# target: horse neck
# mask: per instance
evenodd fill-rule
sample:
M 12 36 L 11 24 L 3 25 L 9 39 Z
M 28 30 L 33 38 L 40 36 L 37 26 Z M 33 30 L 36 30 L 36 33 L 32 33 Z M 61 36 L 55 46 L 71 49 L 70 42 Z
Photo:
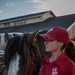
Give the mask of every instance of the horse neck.
M 8 75 L 17 75 L 17 73 L 19 69 L 19 63 L 20 55 L 19 57 L 18 53 L 16 53 L 11 61 L 9 65 L 8 71 Z

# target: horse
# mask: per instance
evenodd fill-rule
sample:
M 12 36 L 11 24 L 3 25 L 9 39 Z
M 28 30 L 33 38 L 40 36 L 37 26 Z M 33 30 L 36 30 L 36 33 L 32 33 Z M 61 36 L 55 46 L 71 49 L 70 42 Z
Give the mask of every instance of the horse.
M 11 74 L 16 75 L 37 75 L 39 70 L 40 62 L 45 55 L 43 54 L 44 52 L 44 50 L 42 54 L 42 51 L 38 48 L 41 47 L 39 48 L 43 47 L 44 48 L 43 46 L 38 46 L 38 42 L 39 40 L 34 41 L 35 35 L 36 37 L 37 32 L 35 32 L 31 34 L 27 34 L 21 35 L 22 36 L 17 35 L 9 39 L 6 46 L 3 59 L 4 63 L 5 66 L 6 64 L 7 71 L 7 75 L 13 75 Z M 41 43 L 40 45 L 42 45 Z

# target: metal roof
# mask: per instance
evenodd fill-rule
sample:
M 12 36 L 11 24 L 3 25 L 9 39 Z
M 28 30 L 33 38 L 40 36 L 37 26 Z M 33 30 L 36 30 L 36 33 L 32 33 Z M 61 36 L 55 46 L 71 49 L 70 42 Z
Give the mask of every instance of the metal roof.
M 43 29 L 49 29 L 55 26 L 59 26 L 63 27 L 67 29 L 70 25 L 73 25 L 71 24 L 75 22 L 75 14 L 71 14 L 71 15 L 60 16 L 58 17 L 50 18 L 42 22 L 35 23 L 24 25 L 11 27 L 6 28 L 2 28 L 0 29 L 0 33 L 9 32 L 30 32 Z
M 49 12 L 54 16 L 56 15 L 50 10 L 51 11 L 46 11 L 37 13 L 33 13 L 33 14 L 26 15 L 15 17 L 2 20 L 0 20 L 1 24 L 3 22 L 13 21 L 14 19 L 14 21 L 18 19 L 24 19 L 32 17 L 40 16 L 44 14 L 45 13 Z

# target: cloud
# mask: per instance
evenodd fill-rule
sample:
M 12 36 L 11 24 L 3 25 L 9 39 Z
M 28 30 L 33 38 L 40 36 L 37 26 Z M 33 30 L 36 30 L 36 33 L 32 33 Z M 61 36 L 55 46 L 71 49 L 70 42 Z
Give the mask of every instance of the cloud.
M 6 3 L 6 6 L 9 6 L 9 3 Z
M 39 3 L 43 0 L 31 0 L 35 3 Z
M 44 11 L 51 10 L 57 15 L 65 15 L 71 13 L 75 13 L 75 7 L 74 9 L 75 5 L 75 0 L 68 0 L 70 1 L 66 0 L 67 1 L 63 0 L 28 0 L 33 3 L 33 8 L 35 9 L 35 13 L 36 12 Z
M 10 3 L 6 3 L 6 6 L 10 6 L 15 4 L 12 2 Z
M 10 3 L 10 5 L 14 5 L 14 3 Z
M 1 9 L 0 12 L 1 13 L 2 13 Z
M 50 10 L 51 1 L 53 0 L 32 0 L 33 4 L 34 2 L 34 7 L 36 11 L 49 10 Z

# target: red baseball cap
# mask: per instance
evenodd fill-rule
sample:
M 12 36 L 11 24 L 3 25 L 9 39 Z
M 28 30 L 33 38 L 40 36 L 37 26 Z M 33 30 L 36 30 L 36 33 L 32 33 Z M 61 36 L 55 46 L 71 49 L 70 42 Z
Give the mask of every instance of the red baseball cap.
M 45 40 L 59 40 L 65 44 L 67 45 L 70 41 L 69 36 L 69 35 L 66 29 L 65 29 L 61 27 L 58 26 L 54 27 L 47 32 L 48 33 L 43 34 L 39 34 L 39 36 L 40 36 Z

